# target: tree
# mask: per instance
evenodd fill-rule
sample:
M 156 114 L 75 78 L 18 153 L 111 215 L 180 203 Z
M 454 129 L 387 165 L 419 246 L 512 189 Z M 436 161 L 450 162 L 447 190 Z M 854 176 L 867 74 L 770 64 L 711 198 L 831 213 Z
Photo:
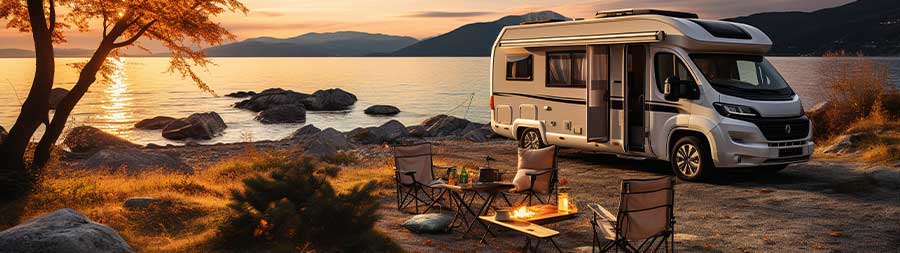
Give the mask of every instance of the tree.
M 181 1 L 159 0 L 0 0 L 0 19 L 8 19 L 7 27 L 32 34 L 35 48 L 36 68 L 31 88 L 18 117 L 0 148 L 0 183 L 3 196 L 15 198 L 28 189 L 29 175 L 42 168 L 49 159 L 52 150 L 65 127 L 67 119 L 78 102 L 96 80 L 108 57 L 118 55 L 118 49 L 134 46 L 149 51 L 140 45 L 139 39 L 143 38 L 158 41 L 171 51 L 169 71 L 180 73 L 183 77 L 191 78 L 202 90 L 212 91 L 192 70 L 193 66 L 204 67 L 209 63 L 204 51 L 195 49 L 210 45 L 220 44 L 226 39 L 235 39 L 234 35 L 211 19 L 225 12 L 248 12 L 247 8 L 237 0 L 189 0 Z M 53 85 L 55 64 L 53 51 L 54 43 L 66 42 L 64 30 L 70 28 L 86 32 L 100 22 L 102 33 L 98 47 L 87 62 L 79 66 L 81 72 L 75 85 L 57 106 L 53 118 L 49 118 L 49 95 Z M 47 129 L 35 148 L 30 166 L 26 166 L 26 150 L 34 133 L 43 124 Z M 57 8 L 66 10 L 61 19 L 57 18 Z

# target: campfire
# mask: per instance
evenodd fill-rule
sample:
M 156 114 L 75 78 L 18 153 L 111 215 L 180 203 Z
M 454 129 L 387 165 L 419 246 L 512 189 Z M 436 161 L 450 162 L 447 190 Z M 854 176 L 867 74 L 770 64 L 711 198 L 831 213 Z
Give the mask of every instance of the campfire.
M 512 215 L 511 218 L 516 219 L 522 220 L 526 220 L 533 217 L 537 214 L 536 212 L 532 211 L 526 206 L 522 206 L 512 211 Z

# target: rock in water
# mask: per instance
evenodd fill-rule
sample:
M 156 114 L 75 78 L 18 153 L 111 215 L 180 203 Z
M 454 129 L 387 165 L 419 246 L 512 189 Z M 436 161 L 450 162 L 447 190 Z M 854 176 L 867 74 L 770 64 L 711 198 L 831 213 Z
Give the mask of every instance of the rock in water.
M 244 98 L 251 97 L 257 94 L 256 92 L 252 91 L 237 91 L 239 92 L 235 92 L 224 95 L 227 97 L 240 98 Z
M 104 168 L 114 170 L 124 169 L 127 174 L 137 174 L 152 169 L 161 169 L 170 172 L 186 173 L 188 174 L 193 172 L 192 168 L 184 163 L 180 160 L 163 153 L 133 149 L 106 149 L 98 151 L 86 159 L 81 162 L 82 166 L 89 168 Z
M 313 93 L 312 97 L 305 99 L 304 104 L 308 110 L 322 110 L 326 111 L 343 110 L 347 109 L 357 101 L 357 96 L 338 88 L 333 89 L 319 90 Z
M 55 88 L 51 90 L 48 102 L 50 107 L 50 109 L 56 109 L 57 105 L 61 102 L 64 97 L 68 95 L 69 91 L 67 89 L 61 88 Z
M 1 126 L 0 127 L 0 144 L 2 144 L 5 139 L 6 138 L 8 134 L 6 130 Z
M 288 123 L 303 123 L 306 119 L 306 111 L 303 106 L 295 104 L 287 104 L 285 105 L 278 105 L 259 112 L 255 119 L 265 124 Z
M 400 113 L 400 109 L 394 106 L 388 105 L 375 105 L 368 107 L 364 112 L 365 114 L 376 115 L 395 115 L 399 113 Z
M 0 252 L 68 252 L 79 253 L 108 252 L 112 253 L 129 252 L 135 252 L 116 231 L 107 226 L 92 221 L 83 215 L 71 209 L 65 208 L 34 219 L 6 230 L 0 233 Z
M 172 122 L 163 129 L 162 136 L 167 139 L 173 140 L 196 139 L 210 139 L 222 133 L 227 126 L 222 118 L 216 112 L 209 112 L 205 113 L 199 113 L 193 114 L 186 118 L 179 119 Z
M 295 104 L 304 104 L 305 100 L 311 96 L 311 95 L 278 88 L 268 89 L 263 91 L 258 94 L 254 95 L 250 98 L 239 102 L 234 105 L 237 108 L 258 112 L 280 105 Z
M 128 148 L 137 147 L 137 145 L 114 135 L 106 133 L 99 129 L 89 126 L 80 126 L 72 129 L 66 137 L 63 142 L 72 152 L 94 152 L 101 149 L 116 148 Z
M 158 116 L 153 118 L 141 120 L 133 126 L 138 129 L 149 130 L 157 130 L 165 128 L 168 124 L 176 120 L 175 118 L 164 116 Z
M 447 214 L 431 213 L 429 214 L 420 214 L 414 216 L 402 224 L 404 227 L 415 233 L 444 233 L 448 231 L 451 222 L 453 218 Z

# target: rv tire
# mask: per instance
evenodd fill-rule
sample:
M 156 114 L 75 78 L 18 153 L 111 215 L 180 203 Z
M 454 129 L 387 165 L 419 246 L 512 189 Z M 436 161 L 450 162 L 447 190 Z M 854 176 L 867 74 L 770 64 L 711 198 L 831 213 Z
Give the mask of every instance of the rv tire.
M 539 149 L 545 147 L 544 141 L 543 141 L 539 130 L 533 128 L 529 128 L 524 130 L 521 134 L 518 139 L 520 148 L 529 149 Z
M 675 175 L 683 180 L 692 181 L 697 181 L 702 179 L 714 169 L 714 165 L 710 154 L 710 150 L 707 144 L 699 138 L 692 136 L 686 136 L 681 138 L 673 145 L 669 155 L 669 161 Z

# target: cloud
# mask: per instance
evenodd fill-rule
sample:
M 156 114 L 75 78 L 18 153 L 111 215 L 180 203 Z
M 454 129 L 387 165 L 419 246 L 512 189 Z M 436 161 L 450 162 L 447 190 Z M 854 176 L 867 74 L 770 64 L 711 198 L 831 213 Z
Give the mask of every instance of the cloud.
M 473 17 L 489 15 L 494 14 L 494 12 L 457 12 L 435 11 L 425 11 L 421 12 L 418 12 L 402 16 L 404 17 L 427 18 L 448 18 L 469 17 Z

